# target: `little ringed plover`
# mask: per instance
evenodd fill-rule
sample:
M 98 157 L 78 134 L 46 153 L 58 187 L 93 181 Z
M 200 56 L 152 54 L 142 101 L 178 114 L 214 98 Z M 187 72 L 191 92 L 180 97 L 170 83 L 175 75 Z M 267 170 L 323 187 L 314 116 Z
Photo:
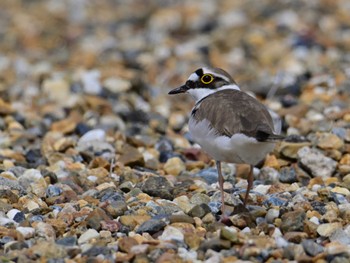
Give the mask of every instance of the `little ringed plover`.
M 202 148 L 206 152 L 216 161 L 217 166 L 222 205 L 221 207 L 222 215 L 224 215 L 224 194 L 223 185 L 224 181 L 221 170 L 221 162 L 241 164 L 250 164 L 250 171 L 248 177 L 248 184 L 244 200 L 244 205 L 246 205 L 253 182 L 253 167 L 265 158 L 266 154 L 272 151 L 276 142 L 284 138 L 279 135 L 281 126 L 279 117 L 276 119 L 268 109 L 256 99 L 241 90 L 236 83 L 228 73 L 222 69 L 216 68 L 203 67 L 192 73 L 184 85 L 170 91 L 169 94 L 189 93 L 196 102 L 189 119 L 189 129 L 194 141 L 198 143 Z

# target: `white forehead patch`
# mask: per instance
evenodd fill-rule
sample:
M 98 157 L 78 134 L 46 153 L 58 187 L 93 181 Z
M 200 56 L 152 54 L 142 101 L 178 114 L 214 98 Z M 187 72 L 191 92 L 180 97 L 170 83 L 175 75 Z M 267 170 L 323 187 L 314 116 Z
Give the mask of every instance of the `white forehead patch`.
M 198 80 L 199 78 L 199 77 L 196 73 L 192 73 L 188 79 L 189 80 L 194 82 Z

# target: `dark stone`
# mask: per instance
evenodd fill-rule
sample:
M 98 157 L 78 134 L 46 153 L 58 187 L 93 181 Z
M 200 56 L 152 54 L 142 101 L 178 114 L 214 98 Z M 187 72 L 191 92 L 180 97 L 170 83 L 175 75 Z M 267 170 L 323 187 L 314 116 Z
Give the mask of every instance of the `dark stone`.
M 282 215 L 281 220 L 282 218 L 282 222 L 280 227 L 283 233 L 294 231 L 303 231 L 304 227 L 304 221 L 306 217 L 306 215 L 304 211 L 296 210 L 298 211 L 286 212 L 286 213 Z
M 271 195 L 270 197 L 263 202 L 264 205 L 268 207 L 273 206 L 283 206 L 287 205 L 288 201 L 287 199 L 281 198 L 275 195 Z
M 98 199 L 102 202 L 107 201 L 124 201 L 124 197 L 123 193 L 117 191 L 113 188 L 107 188 L 98 193 L 97 198 Z
M 88 256 L 93 257 L 97 256 L 101 254 L 102 255 L 108 255 L 112 253 L 111 248 L 110 248 L 103 246 L 94 246 L 92 247 L 86 251 L 81 254 L 84 256 Z
M 30 149 L 26 154 L 25 156 L 28 163 L 34 163 L 38 162 L 39 159 L 42 158 L 41 150 L 39 149 Z
M 297 182 L 297 178 L 295 169 L 291 167 L 282 167 L 280 171 L 280 176 L 279 178 L 280 182 L 284 183 L 288 183 L 290 184 L 296 182 Z
M 303 240 L 301 243 L 306 253 L 311 256 L 315 256 L 323 252 L 324 250 L 324 248 L 320 245 L 313 241 L 314 240 L 306 239 L 308 240 Z
M 207 204 L 203 203 L 199 205 L 195 205 L 188 213 L 189 216 L 193 217 L 197 217 L 202 218 L 211 211 L 210 207 Z
M 145 193 L 149 194 L 151 196 L 158 197 L 171 200 L 173 199 L 173 193 L 172 195 L 173 190 L 172 187 L 169 182 L 165 177 L 157 176 L 151 176 L 146 180 L 141 188 L 141 190 Z
M 50 183 L 53 184 L 57 183 L 58 181 L 57 175 L 54 173 L 45 169 L 44 169 L 40 171 L 42 172 L 41 173 L 44 178 L 48 177 L 50 179 Z
M 161 151 L 159 157 L 159 161 L 162 163 L 164 163 L 169 159 L 176 157 L 178 157 L 183 160 L 183 158 L 180 154 L 170 151 Z
M 136 233 L 141 234 L 144 232 L 149 232 L 147 233 L 153 234 L 163 229 L 166 225 L 167 224 L 163 221 L 162 220 L 150 219 L 142 224 L 137 228 Z
M 19 223 L 25 220 L 25 214 L 23 212 L 20 212 L 16 213 L 16 214 L 13 219 L 15 222 Z
M 147 124 L 149 120 L 149 117 L 147 113 L 141 110 L 133 110 L 135 111 L 131 111 L 120 113 L 120 114 L 123 120 L 127 122 L 138 123 Z
M 60 239 L 56 240 L 56 244 L 66 246 L 75 246 L 77 243 L 77 237 L 75 236 L 66 236 L 68 237 L 64 237 Z
M 326 213 L 327 211 L 325 206 L 326 204 L 322 202 L 318 201 L 314 200 L 316 201 L 313 201 L 310 203 L 314 210 L 315 210 L 321 214 L 322 215 Z
M 84 123 L 79 123 L 76 125 L 75 132 L 76 133 L 80 136 L 84 135 L 86 133 L 91 130 L 91 127 Z
M 174 151 L 174 147 L 173 144 L 170 140 L 166 138 L 163 138 L 161 139 L 156 143 L 154 147 L 155 147 L 155 149 L 159 152 L 170 152 Z
M 281 99 L 281 103 L 284 108 L 288 108 L 293 106 L 297 104 L 298 103 L 298 99 L 294 96 L 290 94 L 286 94 L 288 95 L 284 95 Z

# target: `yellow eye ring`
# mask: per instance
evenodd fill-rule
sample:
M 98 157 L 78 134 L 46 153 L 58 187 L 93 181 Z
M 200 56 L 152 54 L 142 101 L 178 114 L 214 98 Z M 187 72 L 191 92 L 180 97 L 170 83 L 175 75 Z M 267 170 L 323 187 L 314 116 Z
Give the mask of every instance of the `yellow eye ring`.
M 213 83 L 214 77 L 210 74 L 204 74 L 201 78 L 201 82 L 204 84 L 210 84 L 212 81 Z

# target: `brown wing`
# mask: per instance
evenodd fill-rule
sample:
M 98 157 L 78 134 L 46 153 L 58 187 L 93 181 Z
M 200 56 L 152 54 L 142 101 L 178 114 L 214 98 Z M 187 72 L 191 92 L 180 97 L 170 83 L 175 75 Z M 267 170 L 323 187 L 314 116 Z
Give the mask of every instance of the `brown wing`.
M 219 134 L 231 137 L 233 134 L 240 133 L 244 134 L 250 137 L 254 137 L 261 141 L 265 141 L 270 139 L 275 136 L 273 132 L 274 128 L 272 119 L 266 107 L 257 100 L 256 99 L 241 91 L 233 90 L 222 90 L 208 96 L 198 103 L 192 113 L 192 116 L 198 121 L 205 119 L 209 120 L 212 124 L 212 126 Z

